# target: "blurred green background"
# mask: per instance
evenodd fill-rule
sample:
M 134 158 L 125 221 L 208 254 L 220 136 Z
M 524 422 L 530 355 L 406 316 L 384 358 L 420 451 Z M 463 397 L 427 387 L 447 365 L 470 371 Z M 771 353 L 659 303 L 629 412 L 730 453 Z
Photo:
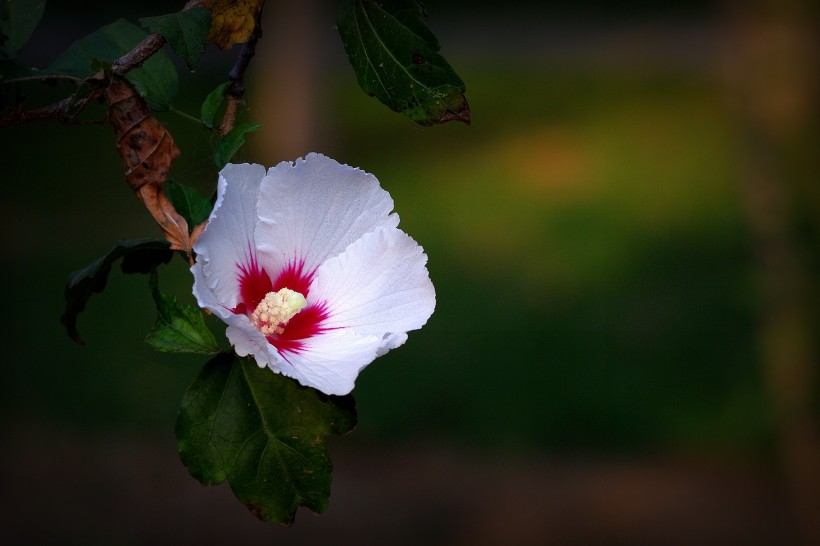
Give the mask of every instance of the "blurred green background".
M 109 250 L 116 240 L 160 235 L 125 183 L 110 126 L 42 124 L 1 130 L 4 186 L 2 212 L 7 303 L 3 461 L 10 475 L 0 525 L 8 543 L 314 543 L 319 540 L 373 544 L 805 544 L 817 535 L 818 501 L 818 239 L 816 52 L 805 36 L 815 23 L 796 1 L 779 10 L 706 2 L 520 2 L 496 6 L 430 1 L 428 22 L 442 42 L 442 51 L 466 83 L 474 124 L 419 129 L 359 91 L 334 27 L 334 2 L 267 3 L 261 47 L 250 67 L 247 120 L 262 123 L 240 158 L 269 165 L 317 151 L 375 174 L 396 201 L 402 227 L 426 249 L 438 303 L 434 317 L 404 345 L 366 368 L 357 384 L 358 430 L 330 443 L 336 468 L 329 512 L 318 519 L 302 513 L 293 528 L 281 529 L 256 522 L 223 486 L 206 490 L 189 477 L 177 458 L 172 428 L 181 396 L 204 359 L 152 353 L 141 341 L 155 317 L 145 277 L 114 274 L 78 320 L 86 346 L 74 345 L 59 325 L 66 276 Z M 74 40 L 119 16 L 133 20 L 179 7 L 144 2 L 81 16 L 65 6 L 49 6 L 23 58 L 43 67 Z M 173 169 L 174 179 L 210 193 L 216 181 L 208 132 L 178 115 L 160 115 L 183 152 Z M 223 80 L 237 52 L 210 51 L 195 74 L 182 69 L 178 109 L 196 115 L 204 94 Z M 162 269 L 160 283 L 184 302 L 192 302 L 189 273 L 180 259 Z M 61 90 L 33 89 L 32 100 Z

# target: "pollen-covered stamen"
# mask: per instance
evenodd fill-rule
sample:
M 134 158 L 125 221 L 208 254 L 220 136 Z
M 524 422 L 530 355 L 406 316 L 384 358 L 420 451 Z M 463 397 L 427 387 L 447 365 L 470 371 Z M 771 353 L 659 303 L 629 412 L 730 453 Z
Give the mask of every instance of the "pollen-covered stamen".
M 266 335 L 280 334 L 284 332 L 284 327 L 288 321 L 306 306 L 306 298 L 300 293 L 287 288 L 283 288 L 275 292 L 268 292 L 256 308 L 251 316 L 252 323 L 257 326 L 262 333 Z

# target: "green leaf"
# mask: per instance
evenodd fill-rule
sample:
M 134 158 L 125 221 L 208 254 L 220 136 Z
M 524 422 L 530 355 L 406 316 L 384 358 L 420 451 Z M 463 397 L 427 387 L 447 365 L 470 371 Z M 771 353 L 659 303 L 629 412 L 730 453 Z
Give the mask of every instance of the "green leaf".
M 7 82 L 20 81 L 30 79 L 38 79 L 42 78 L 37 69 L 25 66 L 14 60 L 4 59 L 0 58 L 0 82 Z
M 167 196 L 176 210 L 186 221 L 191 230 L 195 227 L 208 219 L 213 206 L 209 200 L 203 196 L 194 188 L 178 183 L 173 180 L 168 180 L 164 186 L 165 192 Z
M 61 318 L 61 324 L 67 329 L 68 335 L 79 344 L 83 343 L 77 329 L 76 322 L 79 313 L 83 311 L 87 302 L 91 296 L 104 290 L 112 266 L 118 259 L 123 258 L 122 269 L 124 273 L 143 273 L 151 270 L 162 263 L 167 263 L 173 255 L 167 241 L 157 239 L 121 240 L 104 256 L 96 260 L 83 269 L 70 274 L 65 291 L 66 308 Z
M 26 44 L 41 18 L 45 9 L 45 0 L 1 0 L 0 5 L 0 57 L 8 59 L 16 58 Z
M 213 129 L 217 113 L 220 107 L 223 103 L 225 99 L 225 95 L 228 88 L 232 82 L 228 81 L 223 83 L 218 86 L 207 95 L 201 107 L 201 119 L 204 125 L 210 129 Z
M 209 10 L 203 7 L 195 7 L 181 12 L 155 17 L 140 18 L 141 25 L 150 31 L 161 35 L 166 38 L 167 42 L 175 53 L 184 59 L 189 69 L 194 71 L 207 45 L 207 37 L 211 22 L 211 15 Z
M 245 135 L 261 128 L 260 124 L 243 123 L 235 127 L 221 139 L 214 152 L 214 162 L 220 170 L 229 162 L 235 154 L 245 143 Z
M 214 354 L 219 352 L 219 348 L 213 335 L 205 324 L 203 315 L 200 309 L 194 305 L 178 304 L 174 296 L 165 294 L 160 291 L 158 285 L 158 276 L 155 269 L 151 272 L 150 285 L 157 309 L 158 315 L 153 328 L 146 337 L 145 341 L 156 350 L 164 352 Z
M 142 29 L 127 21 L 120 19 L 75 42 L 44 71 L 48 73 L 83 79 L 95 73 L 94 62 L 99 61 L 111 63 L 132 49 L 148 35 Z M 139 68 L 128 72 L 125 76 L 154 110 L 168 110 L 177 96 L 178 78 L 173 64 L 162 50 L 153 55 Z
M 64 80 L 76 83 L 77 77 L 60 72 L 53 71 L 49 69 L 41 69 L 34 67 L 25 66 L 14 60 L 6 60 L 0 59 L 0 80 L 4 83 L 51 80 L 51 81 Z
M 259 368 L 252 359 L 240 358 L 231 353 L 217 356 L 207 363 L 184 395 L 176 425 L 181 460 L 195 478 L 205 485 L 217 484 L 227 479 L 236 497 L 259 519 L 284 525 L 293 522 L 297 508 L 302 505 L 317 513 L 324 511 L 329 501 L 332 466 L 323 439 L 330 434 L 343 434 L 353 429 L 356 422 L 355 404 L 352 396 L 329 397 L 266 368 Z
M 144 239 L 145 242 L 141 248 L 130 251 L 122 255 L 121 271 L 126 274 L 147 274 L 156 269 L 157 266 L 168 263 L 174 255 L 167 240 L 153 239 Z
M 374 96 L 391 109 L 404 114 L 420 125 L 431 125 L 453 120 L 470 123 L 469 105 L 464 95 L 465 85 L 448 63 L 438 52 L 440 48 L 438 40 L 422 21 L 423 11 L 419 3 L 413 0 L 343 0 L 338 14 L 337 25 L 345 48 L 361 88 L 370 96 Z

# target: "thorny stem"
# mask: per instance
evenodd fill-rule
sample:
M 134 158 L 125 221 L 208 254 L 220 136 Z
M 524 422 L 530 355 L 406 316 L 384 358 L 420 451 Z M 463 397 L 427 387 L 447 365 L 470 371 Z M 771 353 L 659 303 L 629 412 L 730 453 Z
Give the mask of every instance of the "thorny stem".
M 245 90 L 244 79 L 247 68 L 255 53 L 257 43 L 262 34 L 260 20 L 261 22 L 261 9 L 256 18 L 254 31 L 250 38 L 244 45 L 231 70 L 228 75 L 229 80 L 232 82 L 226 93 L 227 101 L 225 110 L 220 127 L 220 133 L 223 137 L 234 128 L 238 106 L 243 102 Z

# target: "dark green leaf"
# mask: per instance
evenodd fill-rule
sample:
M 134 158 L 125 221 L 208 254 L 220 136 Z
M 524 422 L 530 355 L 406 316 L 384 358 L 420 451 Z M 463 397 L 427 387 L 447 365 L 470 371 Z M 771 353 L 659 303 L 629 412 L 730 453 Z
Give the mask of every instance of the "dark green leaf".
M 453 120 L 470 123 L 469 106 L 464 95 L 465 85 L 448 63 L 438 52 L 440 48 L 437 38 L 422 21 L 423 11 L 418 2 L 411 0 L 390 0 L 377 2 L 370 0 L 344 0 L 340 7 L 337 23 L 344 45 L 360 86 L 366 93 L 377 98 L 392 110 L 403 113 L 419 125 L 431 125 Z
M 142 41 L 147 35 L 143 30 L 127 21 L 120 19 L 75 42 L 56 60 L 44 72 L 83 79 L 95 73 L 94 60 L 110 63 L 125 54 Z M 173 64 L 163 51 L 159 51 L 148 59 L 141 67 L 128 72 L 125 76 L 154 110 L 168 110 L 176 97 L 178 86 L 177 74 Z
M 245 143 L 245 135 L 262 127 L 258 124 L 243 123 L 235 127 L 226 135 L 222 139 L 217 146 L 214 152 L 214 161 L 218 169 L 222 169 L 231 160 L 234 155 Z
M 303 387 L 293 380 L 256 365 L 254 360 L 236 357 L 233 353 L 219 355 L 206 364 L 184 395 L 176 425 L 181 459 L 192 475 L 204 485 L 218 484 L 227 478 L 236 497 L 261 519 L 283 525 L 291 523 L 299 506 L 304 506 L 319 514 L 327 507 L 330 493 L 332 465 L 323 441 L 329 434 L 342 434 L 352 430 L 356 422 L 355 406 L 352 396 L 326 396 L 311 388 Z
M 21 64 L 14 60 L 9 60 L 0 58 L 0 81 L 7 82 L 19 81 L 29 79 L 36 79 L 41 78 L 37 69 L 28 67 Z
M 144 272 L 152 269 L 162 263 L 167 263 L 173 254 L 167 241 L 155 239 L 141 239 L 135 240 L 119 241 L 112 250 L 83 269 L 70 274 L 65 291 L 66 306 L 61 321 L 70 336 L 78 343 L 83 343 L 76 326 L 76 321 L 79 313 L 83 311 L 88 300 L 96 292 L 100 292 L 104 290 L 111 267 L 116 260 L 123 258 L 122 268 L 125 273 Z
M 213 207 L 209 199 L 203 196 L 194 188 L 178 183 L 173 180 L 169 180 L 164 186 L 165 192 L 176 210 L 186 221 L 190 230 L 207 220 Z
M 26 44 L 41 18 L 45 8 L 45 0 L 1 0 L 0 5 L 0 56 L 9 59 L 15 58 Z
M 166 240 L 152 239 L 146 239 L 146 245 L 138 251 L 130 252 L 123 255 L 122 262 L 120 267 L 122 272 L 126 274 L 147 274 L 152 271 L 159 265 L 168 263 L 173 257 L 174 251 L 170 249 L 170 245 Z M 152 241 L 156 243 L 155 247 L 152 246 Z
M 0 80 L 6 83 L 20 82 L 40 80 L 66 80 L 75 83 L 78 78 L 61 72 L 56 72 L 49 69 L 39 69 L 35 67 L 28 67 L 20 64 L 15 61 L 0 60 Z
M 232 82 L 228 81 L 223 83 L 218 86 L 207 95 L 201 107 L 201 120 L 206 127 L 213 129 L 217 113 L 225 98 L 226 91 Z
M 153 328 L 146 337 L 146 342 L 156 350 L 164 352 L 211 354 L 219 352 L 219 348 L 213 335 L 205 324 L 203 315 L 200 309 L 194 305 L 178 304 L 174 296 L 165 294 L 159 290 L 156 269 L 151 272 L 150 284 L 158 315 Z
M 194 70 L 206 48 L 208 31 L 211 24 L 211 15 L 209 10 L 203 7 L 195 7 L 181 12 L 155 17 L 143 18 L 139 20 L 143 27 L 166 38 L 167 42 L 175 53 L 184 59 L 189 69 Z

